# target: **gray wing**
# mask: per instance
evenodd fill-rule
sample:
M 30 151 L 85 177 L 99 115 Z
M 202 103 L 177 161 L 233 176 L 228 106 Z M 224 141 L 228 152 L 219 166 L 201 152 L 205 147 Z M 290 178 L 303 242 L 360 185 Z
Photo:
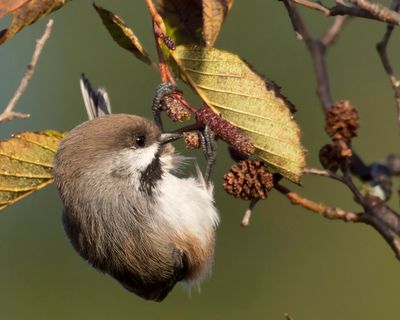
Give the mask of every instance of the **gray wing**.
M 109 273 L 117 280 L 129 291 L 134 293 L 145 299 L 160 302 L 164 300 L 169 293 L 174 287 L 176 283 L 184 279 L 187 275 L 189 267 L 189 264 L 187 256 L 184 252 L 173 245 L 172 258 L 173 264 L 171 272 L 167 278 L 161 273 L 157 279 L 157 274 L 154 279 L 146 281 L 136 274 L 127 271 L 116 274 Z
M 109 98 L 107 93 L 105 89 L 101 88 L 97 89 L 93 88 L 89 80 L 88 80 L 83 73 L 80 78 L 80 85 L 83 98 L 85 106 L 88 116 L 90 120 L 94 119 L 94 118 L 106 115 L 111 114 L 111 106 Z

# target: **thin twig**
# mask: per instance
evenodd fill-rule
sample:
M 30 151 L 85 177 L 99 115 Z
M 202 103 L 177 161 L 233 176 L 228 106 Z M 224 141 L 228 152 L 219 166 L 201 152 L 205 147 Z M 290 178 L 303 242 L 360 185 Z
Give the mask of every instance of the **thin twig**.
M 293 30 L 294 30 L 295 34 L 297 40 L 303 40 L 303 35 L 302 35 L 305 31 L 304 29 L 300 30 L 302 26 L 300 24 L 298 20 L 297 22 L 297 16 L 296 16 L 294 11 L 291 8 L 292 4 L 288 1 L 282 0 L 287 10 L 292 26 Z
M 338 175 L 338 174 L 328 170 L 319 169 L 307 167 L 303 169 L 303 173 L 306 174 L 316 175 L 319 176 L 328 177 L 338 181 L 345 184 L 345 182 L 342 176 Z
M 25 73 L 18 88 L 13 97 L 3 112 L 0 116 L 0 123 L 2 122 L 9 121 L 15 118 L 26 118 L 30 116 L 29 114 L 19 113 L 13 111 L 17 103 L 24 93 L 34 73 L 36 65 L 41 54 L 43 48 L 45 44 L 49 38 L 51 33 L 53 24 L 53 20 L 49 20 L 45 30 L 41 38 L 36 41 L 36 46 L 33 55 Z
M 377 200 L 371 200 L 362 213 L 356 213 L 344 210 L 340 208 L 335 208 L 329 207 L 322 203 L 317 203 L 305 198 L 283 186 L 278 183 L 276 183 L 274 187 L 276 190 L 283 194 L 294 204 L 316 213 L 325 218 L 337 220 L 341 220 L 346 222 L 365 223 L 374 228 L 384 238 L 395 254 L 396 258 L 400 260 L 400 242 L 395 234 L 400 235 L 400 216 L 392 210 L 383 202 L 373 203 Z M 318 174 L 325 175 L 324 171 L 313 170 L 309 171 Z
M 320 169 L 310 167 L 306 167 L 303 169 L 303 173 L 306 174 L 311 174 L 320 176 L 329 177 L 335 176 L 336 177 L 337 175 L 331 171 Z
M 400 260 L 400 243 L 393 231 L 388 228 L 386 224 L 382 223 L 382 222 L 379 218 L 372 214 L 365 214 L 365 213 L 360 216 L 361 219 L 360 222 L 363 222 L 369 225 L 375 229 L 385 240 L 389 245 L 394 253 L 397 259 Z
M 284 315 L 286 320 L 294 320 L 292 316 L 291 317 L 288 313 L 284 313 L 286 314 Z
M 293 5 L 292 0 L 283 0 L 284 3 L 290 17 L 295 30 L 300 33 L 306 44 L 311 54 L 317 79 L 318 86 L 317 91 L 323 106 L 324 112 L 328 111 L 333 104 L 328 75 L 325 59 L 326 46 L 324 44 L 321 40 L 312 38 L 304 24 L 302 19 L 295 5 Z M 335 38 L 336 36 L 340 29 L 336 33 Z
M 307 168 L 303 170 L 305 173 L 332 178 L 342 182 L 350 189 L 356 198 L 358 203 L 363 206 L 364 212 L 358 214 L 359 220 L 355 222 L 362 222 L 368 224 L 381 234 L 381 235 L 389 245 L 399 260 L 400 260 L 400 243 L 396 236 L 400 236 L 400 215 L 389 207 L 384 201 L 376 197 L 368 195 L 363 195 L 355 185 L 348 169 L 342 176 L 327 170 L 321 170 L 313 168 Z
M 324 170 L 313 168 L 304 168 L 303 173 L 306 174 L 310 174 L 320 176 L 328 177 L 332 179 L 336 180 L 342 183 L 348 187 L 352 192 L 361 205 L 365 205 L 364 197 L 363 196 L 355 185 L 353 180 L 349 173 L 349 171 L 347 171 L 341 176 L 333 172 L 328 170 Z
M 338 37 L 340 32 L 344 25 L 348 20 L 348 16 L 339 16 L 335 17 L 334 21 L 321 40 L 325 47 L 328 47 L 334 44 Z
M 292 24 L 293 28 L 297 34 L 298 32 L 300 36 L 300 39 L 304 40 L 307 46 L 310 40 L 310 36 L 307 29 L 304 24 L 297 10 L 291 0 L 282 0 L 285 6 Z
M 166 28 L 164 22 L 162 18 L 158 12 L 152 0 L 145 0 L 146 3 L 151 16 L 154 23 L 159 27 L 161 32 L 164 34 L 166 33 Z
M 399 25 L 400 23 L 400 16 L 397 12 L 382 5 L 377 3 L 373 3 L 369 1 L 365 0 L 353 0 L 352 2 L 359 8 L 369 12 L 374 17 L 378 20 Z
M 399 124 L 400 122 L 400 83 L 395 74 L 392 66 L 388 57 L 387 48 L 390 39 L 394 29 L 394 24 L 388 24 L 385 32 L 383 37 L 381 41 L 377 43 L 376 48 L 380 57 L 383 66 L 388 76 L 393 90 L 395 95 L 395 99 L 397 108 L 397 114 Z M 400 7 L 400 0 L 394 0 L 391 7 L 393 11 L 398 11 Z
M 348 5 L 337 1 L 336 5 L 330 8 L 327 7 L 317 2 L 306 0 L 288 0 L 292 3 L 296 3 L 305 7 L 319 11 L 325 15 L 330 16 L 341 16 L 345 15 L 369 19 L 385 22 L 391 23 L 396 25 L 400 25 L 400 15 L 394 11 L 390 9 L 379 4 L 372 3 L 368 1 L 364 0 L 354 0 L 351 2 L 355 5 Z
M 397 232 L 399 228 L 398 229 L 399 220 L 398 215 L 394 217 L 396 223 L 390 223 L 388 226 L 388 221 L 383 219 L 381 215 L 382 211 L 380 207 L 374 207 L 377 208 L 360 213 L 356 213 L 344 210 L 340 208 L 335 208 L 329 207 L 322 203 L 317 203 L 305 198 L 283 186 L 279 184 L 275 184 L 274 188 L 278 191 L 286 196 L 294 205 L 298 205 L 306 209 L 319 214 L 321 216 L 328 219 L 339 220 L 350 222 L 358 223 L 360 222 L 365 223 L 373 227 L 384 238 L 395 254 L 396 258 L 400 260 L 400 243 L 396 236 L 395 231 L 392 227 L 397 225 Z M 391 209 L 384 205 L 385 210 L 389 210 L 394 213 Z
M 307 199 L 292 191 L 278 183 L 274 185 L 275 189 L 286 196 L 293 204 L 298 205 L 304 208 L 313 212 L 317 213 L 323 217 L 330 219 L 338 220 L 342 220 L 348 222 L 359 222 L 360 218 L 359 214 L 352 212 L 346 211 L 340 208 L 335 208 L 329 207 L 322 203 L 317 203 L 311 200 Z
M 160 32 L 159 27 L 153 20 L 153 27 L 156 46 L 157 53 L 159 61 L 159 70 L 161 78 L 162 83 L 166 83 L 168 82 L 175 85 L 175 81 L 169 69 L 163 53 L 161 47 L 161 39 L 159 36 Z
M 297 4 L 299 4 L 311 9 L 313 9 L 321 12 L 328 16 L 330 15 L 330 9 L 317 2 L 310 1 L 306 0 L 290 0 L 293 2 Z
M 361 9 L 355 6 L 347 5 L 340 3 L 330 9 L 330 16 L 339 16 L 344 15 L 362 18 L 374 20 L 379 20 L 367 10 Z
M 365 210 L 369 209 L 368 202 L 367 202 L 362 194 L 355 184 L 350 174 L 350 170 L 348 169 L 344 172 L 343 177 L 343 181 L 346 186 L 350 189 L 358 202 L 363 206 Z
M 175 84 L 175 81 L 166 61 L 161 47 L 161 42 L 165 43 L 167 38 L 167 42 L 171 41 L 171 46 L 167 46 L 171 49 L 175 46 L 170 38 L 166 36 L 166 28 L 164 22 L 162 18 L 155 7 L 152 0 L 145 0 L 150 14 L 152 19 L 153 29 L 155 40 L 156 48 L 159 61 L 159 70 L 161 78 L 162 83 L 170 83 Z

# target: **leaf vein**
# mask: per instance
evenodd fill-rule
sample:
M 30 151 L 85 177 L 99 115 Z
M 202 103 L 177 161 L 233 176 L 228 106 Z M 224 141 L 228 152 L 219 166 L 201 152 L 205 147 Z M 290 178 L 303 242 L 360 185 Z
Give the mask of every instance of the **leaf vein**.
M 14 160 L 31 164 L 48 168 L 53 168 L 53 166 L 52 164 L 50 165 L 46 163 L 36 162 L 30 160 L 24 159 L 9 155 L 10 154 L 1 153 L 0 151 L 0 155 L 3 156 L 7 157 L 12 160 Z
M 241 64 L 241 61 L 231 60 L 222 60 L 216 59 L 218 60 L 212 59 L 208 59 L 196 58 L 179 56 L 179 54 L 176 55 L 176 56 L 179 60 L 184 61 L 188 61 L 205 62 L 222 63 L 234 63 Z
M 25 137 L 20 135 L 16 135 L 15 138 L 32 144 L 40 147 L 44 149 L 53 152 L 54 154 L 57 150 L 41 144 L 35 141 L 28 139 Z
M 221 77 L 226 77 L 239 78 L 243 78 L 243 76 L 242 75 L 232 74 L 227 74 L 207 72 L 201 70 L 197 70 L 189 68 L 185 68 L 185 71 L 192 73 L 194 73 L 208 76 Z
M 275 124 L 279 124 L 282 125 L 287 126 L 287 123 L 283 122 L 280 122 L 276 119 L 266 117 L 261 115 L 255 114 L 241 110 L 234 109 L 224 105 L 212 102 L 212 103 L 211 107 L 215 106 L 216 107 L 225 110 L 233 112 L 236 112 L 240 114 L 252 116 L 260 119 L 272 122 Z
M 297 163 L 298 163 L 298 160 L 288 158 L 287 156 L 283 156 L 281 155 L 262 148 L 259 145 L 255 144 L 254 145 L 255 147 L 261 151 L 265 153 L 267 153 L 274 156 L 275 157 L 282 159 L 286 162 Z M 280 163 L 279 165 L 277 161 L 273 162 L 272 159 L 268 159 L 268 161 L 267 162 L 272 164 L 280 168 L 285 168 L 285 170 L 292 171 L 286 168 Z
M 10 173 L 2 172 L 0 170 L 0 176 L 11 177 L 19 178 L 36 179 L 49 179 L 53 178 L 53 176 L 49 174 L 47 175 L 28 175 L 30 176 L 23 174 L 14 173 Z
M 200 88 L 209 91 L 211 91 L 226 94 L 230 94 L 238 96 L 242 96 L 248 98 L 252 98 L 264 101 L 269 101 L 269 99 L 263 97 L 257 96 L 249 95 L 245 93 L 230 91 L 223 89 L 218 89 L 209 87 L 199 84 L 196 83 L 196 85 Z

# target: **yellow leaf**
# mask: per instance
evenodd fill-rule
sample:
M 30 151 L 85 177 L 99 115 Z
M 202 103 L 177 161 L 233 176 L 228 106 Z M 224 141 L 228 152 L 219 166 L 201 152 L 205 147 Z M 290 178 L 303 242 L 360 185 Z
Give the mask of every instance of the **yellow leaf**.
M 142 61 L 146 63 L 151 65 L 155 65 L 150 56 L 143 47 L 134 33 L 120 18 L 113 13 L 95 4 L 92 4 L 98 13 L 103 22 L 103 23 L 116 43 L 125 49 L 129 51 Z
M 39 19 L 64 6 L 69 0 L 36 0 L 24 1 L 18 0 L 18 5 L 14 5 L 11 11 L 11 6 L 7 6 L 8 0 L 0 0 L 0 5 L 0 9 L 5 10 L 0 12 L 0 19 L 4 13 L 12 12 L 13 16 L 10 26 L 6 29 L 0 31 L 0 45 L 11 38 L 17 33 L 25 27 L 33 23 Z M 2 1 L 5 7 L 1 7 Z
M 24 132 L 13 135 L 9 140 L 0 141 L 0 211 L 30 194 L 43 188 L 54 181 L 52 173 L 54 155 L 58 147 L 59 141 L 63 138 L 65 134 L 57 131 L 46 131 L 44 132 Z
M 228 121 L 242 130 L 256 147 L 255 155 L 266 162 L 282 175 L 298 184 L 305 164 L 305 152 L 300 140 L 300 130 L 292 115 L 291 109 L 293 105 L 284 97 L 280 94 L 279 89 L 276 85 L 258 74 L 236 55 L 226 51 L 198 46 L 178 46 L 176 50 L 170 52 L 183 77 L 194 89 L 211 109 Z

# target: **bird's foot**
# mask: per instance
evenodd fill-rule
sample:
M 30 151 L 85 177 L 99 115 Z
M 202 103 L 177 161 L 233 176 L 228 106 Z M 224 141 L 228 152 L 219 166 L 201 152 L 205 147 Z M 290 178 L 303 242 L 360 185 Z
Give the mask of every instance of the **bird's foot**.
M 210 179 L 213 166 L 215 163 L 217 155 L 217 145 L 215 137 L 215 135 L 209 128 L 207 124 L 204 129 L 200 133 L 201 142 L 201 146 L 202 150 L 207 162 L 207 164 L 205 172 L 205 181 L 208 183 Z

